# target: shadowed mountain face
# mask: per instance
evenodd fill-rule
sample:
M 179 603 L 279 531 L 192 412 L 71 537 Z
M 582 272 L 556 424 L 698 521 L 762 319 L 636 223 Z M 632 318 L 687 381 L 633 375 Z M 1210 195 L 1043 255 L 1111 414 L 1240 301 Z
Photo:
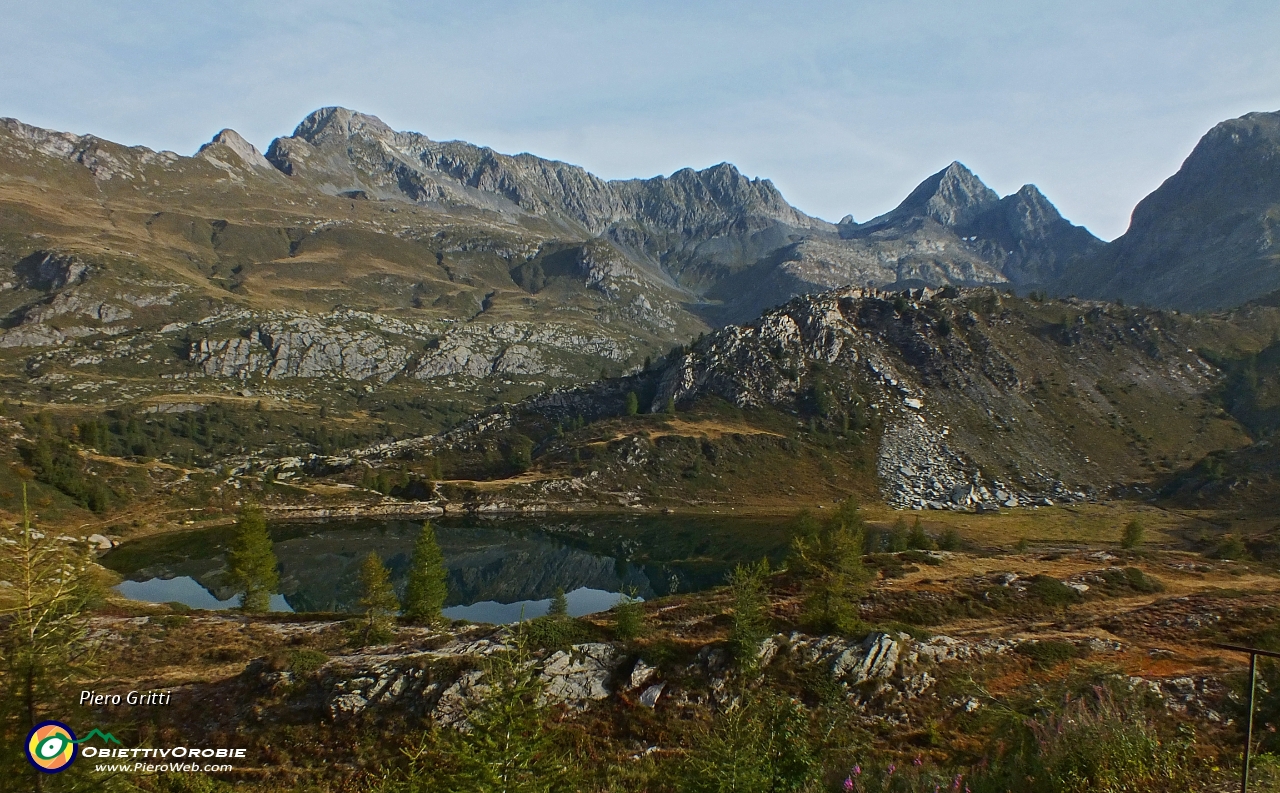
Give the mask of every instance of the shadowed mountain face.
M 1231 307 L 1280 289 L 1280 112 L 1254 113 L 1218 124 L 1202 138 L 1178 172 L 1136 206 L 1129 229 L 1086 266 L 1066 276 L 1056 290 L 1189 310 Z

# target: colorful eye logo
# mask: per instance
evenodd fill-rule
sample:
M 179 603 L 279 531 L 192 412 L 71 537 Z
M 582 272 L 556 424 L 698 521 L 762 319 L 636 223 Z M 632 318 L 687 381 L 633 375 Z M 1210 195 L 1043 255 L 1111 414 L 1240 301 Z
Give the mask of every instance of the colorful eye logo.
M 67 768 L 75 758 L 77 750 L 74 734 L 68 726 L 56 721 L 45 721 L 35 726 L 29 733 L 25 748 L 26 757 L 38 771 L 51 774 L 59 772 Z

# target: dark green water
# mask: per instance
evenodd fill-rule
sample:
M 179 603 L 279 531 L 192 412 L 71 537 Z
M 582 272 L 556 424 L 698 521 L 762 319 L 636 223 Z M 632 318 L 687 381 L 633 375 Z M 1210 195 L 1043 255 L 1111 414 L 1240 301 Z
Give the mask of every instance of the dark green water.
M 734 565 L 768 556 L 776 561 L 786 552 L 790 524 L 783 519 L 619 515 L 441 519 L 433 521 L 448 568 L 448 616 L 476 621 L 507 622 L 544 613 L 551 596 L 558 587 L 570 593 L 570 613 L 581 614 L 610 608 L 621 591 L 647 598 L 717 586 Z M 421 520 L 274 524 L 271 531 L 281 572 L 281 591 L 273 600 L 273 609 L 300 611 L 351 611 L 359 594 L 356 573 L 360 561 L 370 550 L 378 552 L 398 586 L 402 583 Z M 232 527 L 219 527 L 146 538 L 125 544 L 103 556 L 102 563 L 127 579 L 118 589 L 128 597 L 156 602 L 179 601 L 196 608 L 230 608 L 237 601 L 224 580 L 226 551 Z

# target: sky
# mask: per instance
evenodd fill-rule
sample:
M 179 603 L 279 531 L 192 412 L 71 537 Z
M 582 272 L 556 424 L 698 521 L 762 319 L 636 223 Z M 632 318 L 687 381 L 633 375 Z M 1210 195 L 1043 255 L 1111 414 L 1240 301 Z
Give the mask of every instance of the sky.
M 644 177 L 729 161 L 751 176 L 767 177 L 801 210 L 834 221 L 849 213 L 861 222 L 889 210 L 926 176 L 959 159 L 1003 196 L 1033 182 L 1072 220 L 1108 240 L 1124 232 L 1134 205 L 1176 170 L 1198 140 L 1214 123 L 1253 111 L 1280 111 L 1280 3 L 1220 1 L 900 2 L 534 2 L 334 1 L 0 0 L 0 114 L 41 126 L 187 154 L 228 126 L 263 149 L 319 106 L 340 105 L 378 116 L 395 128 L 572 162 L 606 178 Z

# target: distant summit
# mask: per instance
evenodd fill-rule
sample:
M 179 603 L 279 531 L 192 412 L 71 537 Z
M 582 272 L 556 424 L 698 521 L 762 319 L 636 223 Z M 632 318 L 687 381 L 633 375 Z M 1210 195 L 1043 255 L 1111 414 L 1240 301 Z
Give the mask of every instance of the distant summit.
M 860 229 L 863 234 L 927 218 L 945 226 L 955 228 L 965 226 L 1000 201 L 999 195 L 984 184 L 976 175 L 960 162 L 955 161 L 917 186 L 897 208 L 862 225 Z
M 1066 276 L 1057 291 L 1182 309 L 1215 309 L 1232 307 L 1280 288 L 1280 112 L 1258 112 L 1220 123 L 1201 139 L 1177 172 L 1136 206 L 1128 231 L 1110 245 L 1088 266 Z

